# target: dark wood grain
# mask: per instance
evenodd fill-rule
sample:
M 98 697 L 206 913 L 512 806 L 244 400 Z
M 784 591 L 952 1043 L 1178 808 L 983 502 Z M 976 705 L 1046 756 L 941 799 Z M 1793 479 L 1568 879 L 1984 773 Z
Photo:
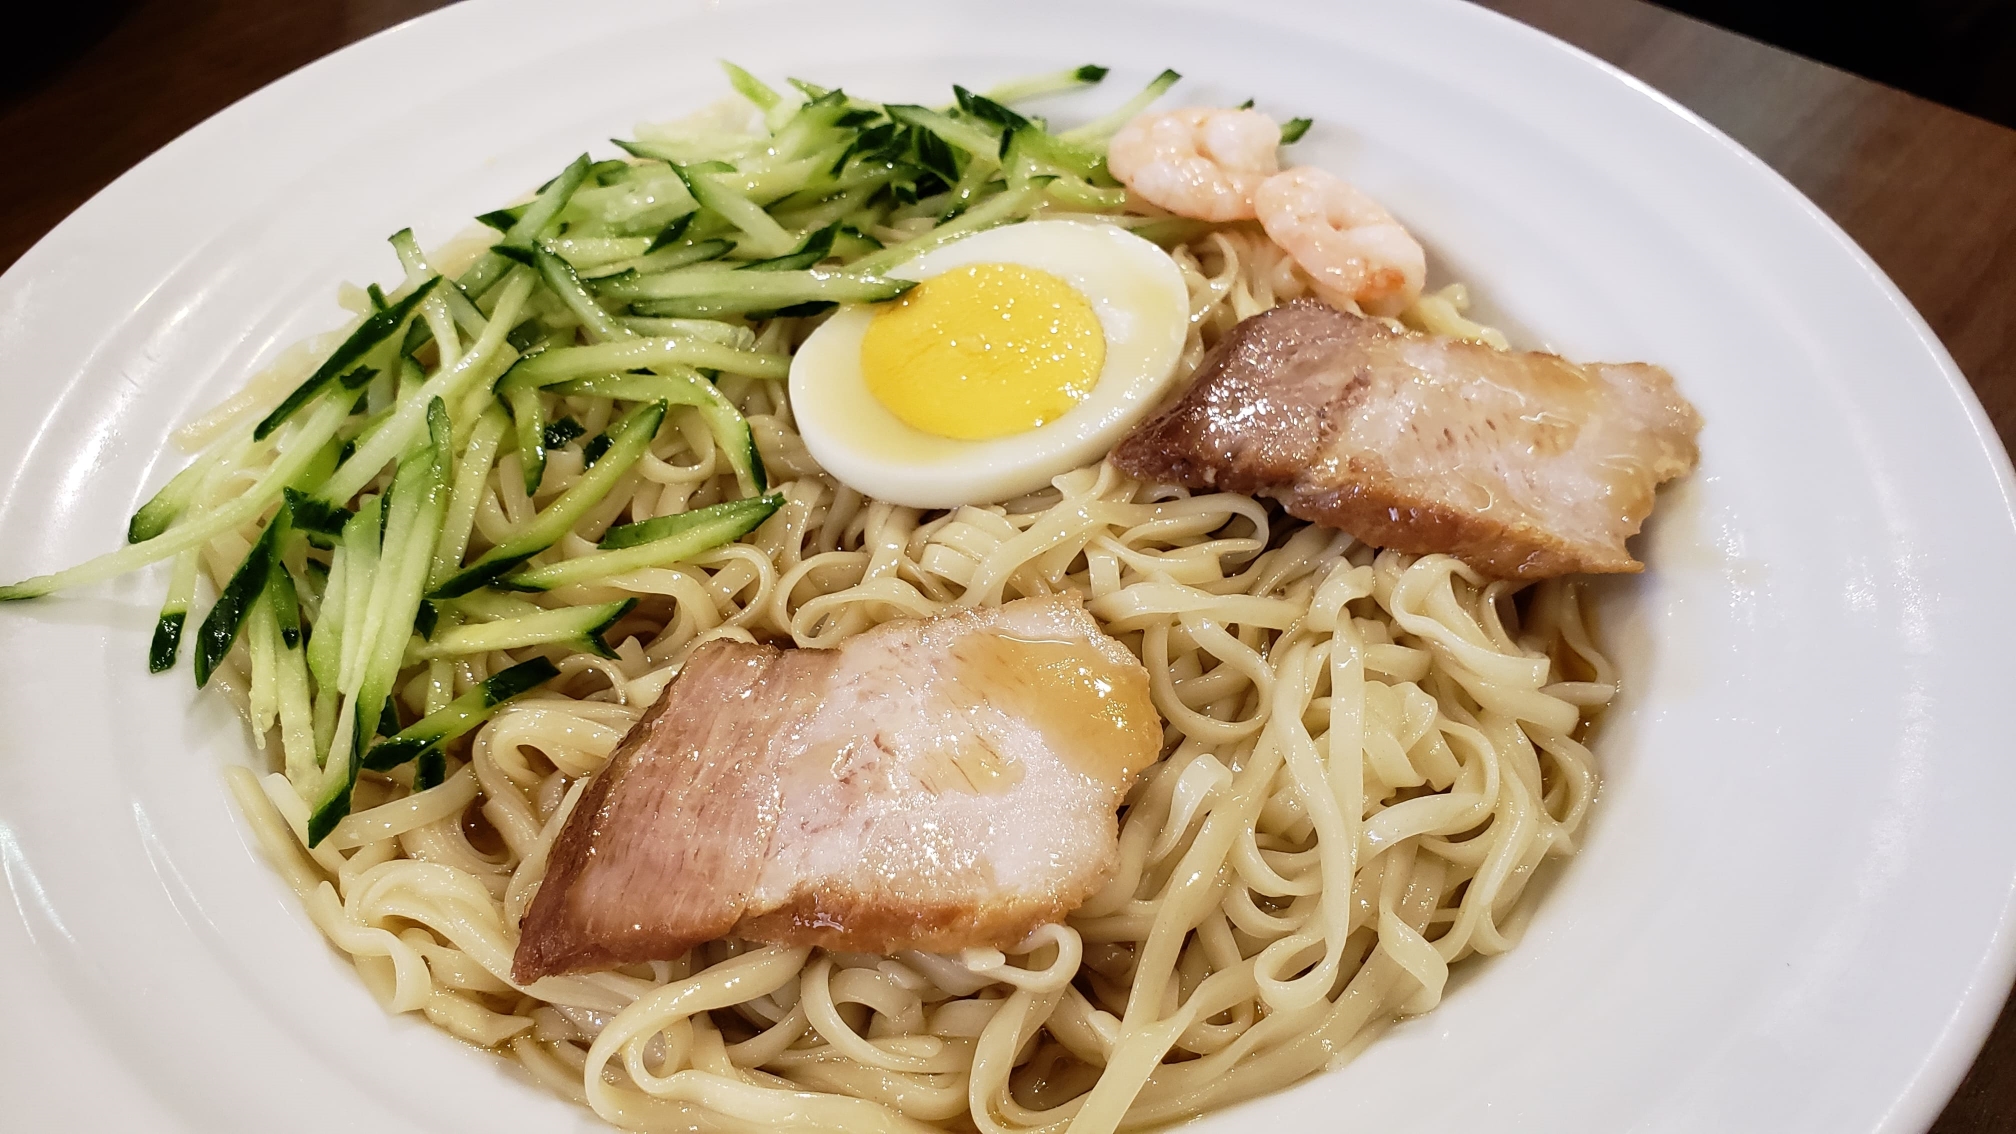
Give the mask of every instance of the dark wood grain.
M 2016 439 L 2016 133 L 1634 0 L 1482 0 L 1489 6 L 1576 44 L 1664 91 L 1749 147 L 1806 193 L 1872 254 L 1939 334 L 1980 396 L 2006 445 Z M 11 263 L 56 223 L 120 173 L 214 112 L 305 63 L 357 39 L 442 5 L 442 0 L 138 0 L 64 62 L 43 62 L 32 85 L 0 101 L 0 174 L 0 267 Z M 1932 1134 L 1987 1134 L 2016 1129 L 2016 1013 L 2006 1009 L 1979 1058 Z

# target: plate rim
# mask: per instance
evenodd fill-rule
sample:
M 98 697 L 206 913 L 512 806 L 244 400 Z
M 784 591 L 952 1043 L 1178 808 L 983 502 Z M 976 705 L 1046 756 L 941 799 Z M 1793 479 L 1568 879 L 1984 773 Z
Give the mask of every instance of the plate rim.
M 1971 433 L 1990 462 L 2003 508 L 2002 518 L 2016 529 L 2016 471 L 1977 394 L 1923 316 L 1868 253 L 1785 177 L 1702 116 L 1642 80 L 1586 50 L 1496 10 L 1455 0 L 1429 0 L 1422 6 L 1476 16 L 1580 66 L 1591 66 L 1706 138 L 1746 167 L 1753 184 L 1769 184 L 1782 202 L 1791 204 L 1857 264 L 1865 281 L 1880 291 L 1893 315 L 1901 318 L 1964 412 Z M 1937 1042 L 1913 1071 L 1904 1093 L 1882 1118 L 1878 1129 L 1898 1132 L 1922 1129 L 1939 1113 L 1968 1070 L 2000 1012 L 2016 974 L 2016 878 L 2002 892 L 1997 927 L 1969 978 L 1967 994 L 1947 1019 Z M 394 37 L 411 34 L 416 25 L 433 26 L 506 6 L 507 2 L 459 4 L 420 14 L 338 48 L 252 91 L 184 131 L 115 178 L 51 228 L 0 275 L 0 293 L 12 289 L 39 272 L 109 204 L 180 159 L 192 137 L 229 129 L 276 88 L 306 83 L 332 66 L 331 60 L 369 54 Z M 749 9 L 766 6 L 765 0 L 731 0 L 726 7 Z M 1191 0 L 1167 0 L 1152 6 L 1194 8 L 1205 6 Z M 1271 8 L 1310 8 L 1314 4 L 1277 0 Z

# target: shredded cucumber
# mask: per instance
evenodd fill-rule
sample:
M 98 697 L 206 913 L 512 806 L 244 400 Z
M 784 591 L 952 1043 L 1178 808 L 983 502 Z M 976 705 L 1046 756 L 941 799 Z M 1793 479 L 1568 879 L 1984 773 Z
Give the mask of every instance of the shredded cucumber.
M 741 490 L 752 495 L 767 489 L 767 476 L 746 418 L 714 386 L 692 368 L 666 364 L 653 374 L 620 373 L 576 379 L 553 388 L 566 396 L 590 396 L 642 402 L 660 401 L 697 408 L 708 423 L 710 432 L 737 476 Z
M 386 770 L 420 757 L 465 734 L 491 717 L 498 706 L 552 679 L 560 673 L 551 661 L 542 657 L 520 663 L 493 675 L 470 690 L 371 749 L 364 757 L 364 768 Z
M 440 633 L 420 650 L 418 656 L 424 659 L 525 648 L 530 646 L 565 645 L 606 657 L 615 656 L 601 636 L 636 605 L 636 598 L 588 606 L 570 606 L 503 620 L 461 626 Z
M 450 746 L 508 699 L 552 678 L 565 651 L 610 652 L 605 636 L 635 605 L 619 596 L 630 573 L 693 560 L 752 533 L 781 508 L 741 403 L 776 413 L 774 395 L 745 381 L 786 379 L 797 329 L 769 318 L 894 299 L 915 285 L 887 273 L 932 248 L 1047 207 L 1113 213 L 1126 198 L 1105 167 L 1106 138 L 1177 81 L 1168 71 L 1115 111 L 1071 130 L 1054 130 L 1021 104 L 1101 82 L 1107 70 L 1091 64 L 977 91 L 956 86 L 947 105 L 884 104 L 801 80 L 772 85 L 728 63 L 728 82 L 761 116 L 761 126 L 704 118 L 646 130 L 617 157 L 578 156 L 526 201 L 481 215 L 497 239 L 453 280 L 438 273 L 411 229 L 388 238 L 400 274 L 365 286 L 361 317 L 302 382 L 170 479 L 129 520 L 126 546 L 81 565 L 0 588 L 0 600 L 28 599 L 170 559 L 174 564 L 149 648 L 150 670 L 172 669 L 186 636 L 200 685 L 244 642 L 251 721 L 262 748 L 277 734 L 286 776 L 308 804 L 311 846 L 347 815 L 359 770 L 412 762 L 414 790 L 443 781 Z M 634 523 L 615 522 L 661 498 L 623 495 L 675 405 L 696 412 L 737 484 L 707 485 L 707 505 Z M 198 568 L 222 540 L 243 552 L 193 631 Z M 579 444 L 584 467 L 563 492 L 534 504 L 551 449 Z M 1170 242 L 1196 234 L 1195 221 L 1120 218 L 1147 238 Z M 485 676 L 491 655 L 536 650 Z M 579 538 L 610 524 L 597 546 L 578 555 Z M 1309 120 L 1289 120 L 1282 144 L 1301 138 Z M 475 687 L 454 695 L 466 667 L 477 667 Z M 498 481 L 515 460 L 522 483 Z
M 1059 135 L 1064 141 L 1085 143 L 1103 142 L 1165 93 L 1179 81 L 1181 76 L 1175 70 L 1165 70 L 1159 74 L 1138 94 L 1106 115 Z
M 648 447 L 667 411 L 667 403 L 657 402 L 634 408 L 610 429 L 610 450 L 577 481 L 530 521 L 519 533 L 431 590 L 429 598 L 452 598 L 486 585 L 553 544 L 602 498 Z
M 789 375 L 789 355 L 748 350 L 697 337 L 661 337 L 583 346 L 549 349 L 518 364 L 500 387 L 520 382 L 540 387 L 589 375 L 671 364 L 697 367 L 762 378 L 781 379 Z M 746 273 L 750 278 L 759 280 L 784 273 Z
M 160 673 L 173 668 L 189 608 L 194 599 L 198 560 L 197 550 L 192 548 L 179 553 L 175 559 L 169 590 L 156 624 L 149 651 L 149 672 Z
M 1109 73 L 1109 69 L 1103 66 L 1088 64 L 1058 72 L 1027 77 L 1003 83 L 987 91 L 987 97 L 1003 104 L 1018 102 L 1053 94 L 1062 93 L 1099 83 Z
M 515 588 L 537 591 L 604 580 L 623 573 L 682 561 L 737 539 L 753 530 L 779 508 L 785 500 L 780 493 L 725 503 L 613 529 L 601 544 L 602 550 L 512 575 L 505 582 Z
M 298 387 L 258 424 L 254 431 L 254 439 L 263 439 L 342 376 L 354 376 L 365 369 L 374 373 L 383 368 L 363 366 L 365 361 L 402 331 L 407 321 L 441 281 L 435 276 L 428 278 L 398 302 L 370 316 Z

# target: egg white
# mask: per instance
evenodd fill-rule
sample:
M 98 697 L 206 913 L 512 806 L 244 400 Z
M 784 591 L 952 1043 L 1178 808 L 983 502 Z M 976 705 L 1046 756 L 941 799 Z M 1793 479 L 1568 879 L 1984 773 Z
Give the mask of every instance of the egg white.
M 1159 247 L 1116 226 L 1072 221 L 1034 221 L 977 232 L 891 270 L 893 277 L 923 280 L 953 268 L 976 263 L 1013 263 L 1047 272 L 1068 282 L 1091 306 L 1105 334 L 1106 357 L 1097 382 L 1087 396 L 1057 419 L 1022 433 L 982 440 L 951 439 L 920 431 L 895 416 L 870 392 L 861 364 L 861 342 L 874 313 L 871 307 L 842 308 L 808 338 L 794 356 L 788 380 L 794 416 L 806 447 L 828 472 L 865 495 L 911 507 L 938 508 L 998 502 L 1041 488 L 1055 476 L 1098 459 L 1156 405 L 1174 377 L 1187 332 L 1189 299 L 1180 269 Z

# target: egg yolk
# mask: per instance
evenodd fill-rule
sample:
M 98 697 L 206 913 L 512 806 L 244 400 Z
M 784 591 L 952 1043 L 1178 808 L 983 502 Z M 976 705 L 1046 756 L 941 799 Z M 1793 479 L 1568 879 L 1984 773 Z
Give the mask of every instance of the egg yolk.
M 952 269 L 926 280 L 877 312 L 862 339 L 860 359 L 868 389 L 884 407 L 915 429 L 949 438 L 979 440 L 1025 432 L 1060 417 L 1091 392 L 1104 364 L 1106 345 L 1103 329 L 1086 298 L 1064 280 L 1043 271 L 1012 263 L 979 263 Z

